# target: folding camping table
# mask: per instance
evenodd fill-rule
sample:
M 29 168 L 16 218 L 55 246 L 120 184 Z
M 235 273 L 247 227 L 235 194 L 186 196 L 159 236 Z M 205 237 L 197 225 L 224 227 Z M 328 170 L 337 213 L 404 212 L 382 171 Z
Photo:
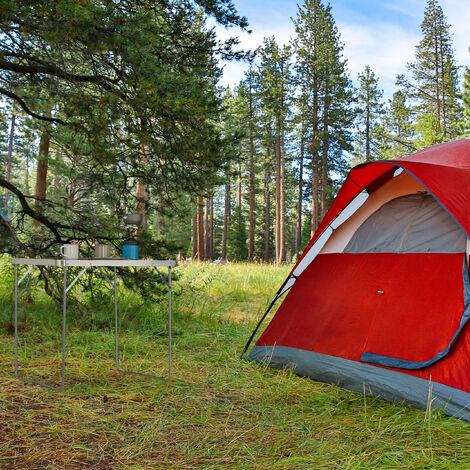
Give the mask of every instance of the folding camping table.
M 172 350 L 172 344 L 171 325 L 172 321 L 171 304 L 171 269 L 176 266 L 176 261 L 166 260 L 139 260 L 117 259 L 30 259 L 12 258 L 11 262 L 16 270 L 14 279 L 15 287 L 15 359 L 15 375 L 20 380 L 44 386 L 57 391 L 63 390 L 65 383 L 65 355 L 66 331 L 67 293 L 84 273 L 89 268 L 97 268 L 105 278 L 114 291 L 115 349 L 115 367 L 118 372 L 124 374 L 135 375 L 167 381 L 171 380 Z M 168 377 L 162 377 L 130 371 L 124 371 L 119 368 L 118 353 L 118 323 L 117 292 L 116 271 L 117 267 L 147 267 L 154 268 L 168 288 L 168 330 L 169 334 L 168 347 Z M 18 372 L 18 287 L 35 266 L 47 266 L 63 268 L 62 323 L 62 354 L 61 377 L 61 386 L 58 387 L 29 378 L 21 377 Z M 82 269 L 76 277 L 68 285 L 67 271 L 69 267 L 81 267 Z M 18 268 L 21 265 L 30 266 L 18 281 Z M 102 268 L 113 268 L 114 278 L 112 282 Z M 168 267 L 168 279 L 158 270 L 162 267 Z

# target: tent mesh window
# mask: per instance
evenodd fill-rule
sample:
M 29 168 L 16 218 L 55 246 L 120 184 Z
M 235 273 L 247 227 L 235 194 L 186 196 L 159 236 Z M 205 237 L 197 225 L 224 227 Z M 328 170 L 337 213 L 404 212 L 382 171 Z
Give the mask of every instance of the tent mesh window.
M 386 203 L 370 216 L 366 220 L 356 231 L 344 250 L 344 253 L 464 253 L 466 248 L 466 236 L 450 216 L 430 194 L 413 194 L 396 198 Z

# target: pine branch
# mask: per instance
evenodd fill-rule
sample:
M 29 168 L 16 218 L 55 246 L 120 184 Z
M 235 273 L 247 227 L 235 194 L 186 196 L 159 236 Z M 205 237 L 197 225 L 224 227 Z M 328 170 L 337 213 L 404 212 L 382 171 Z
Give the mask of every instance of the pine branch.
M 66 122 L 58 118 L 54 118 L 40 115 L 32 111 L 27 105 L 24 100 L 14 93 L 1 87 L 0 88 L 0 94 L 7 96 L 17 102 L 26 113 L 31 116 L 37 119 L 48 122 L 52 122 L 57 123 L 62 125 L 66 125 Z
M 32 257 L 34 256 L 29 247 L 24 244 L 19 238 L 13 228 L 7 220 L 0 216 L 0 224 L 4 226 L 10 235 L 17 246 L 22 250 L 29 256 Z M 45 266 L 38 266 L 42 277 L 45 283 L 44 287 L 47 294 L 53 298 L 57 304 L 61 299 L 55 295 L 54 291 L 52 287 L 52 283 L 48 273 Z
M 406 86 L 415 90 L 418 92 L 423 94 L 433 100 L 435 99 L 435 97 L 422 89 L 415 85 L 414 85 L 407 80 L 403 80 Z
M 6 70 L 21 74 L 41 74 L 50 75 L 70 81 L 74 81 L 90 83 L 117 82 L 119 78 L 112 79 L 103 75 L 80 75 L 71 73 L 63 70 L 53 64 L 41 62 L 36 58 L 32 58 L 40 64 L 38 65 L 22 65 L 4 60 L 0 60 L 0 69 Z

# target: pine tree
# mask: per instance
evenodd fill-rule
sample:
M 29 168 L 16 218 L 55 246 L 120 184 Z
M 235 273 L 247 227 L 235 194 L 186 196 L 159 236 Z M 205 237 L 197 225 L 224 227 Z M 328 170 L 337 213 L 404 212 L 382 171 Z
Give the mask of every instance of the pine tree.
M 331 8 L 329 4 L 326 9 L 327 33 L 325 40 L 325 57 L 324 61 L 325 79 L 321 99 L 323 104 L 321 137 L 322 143 L 322 160 L 320 213 L 321 219 L 325 216 L 337 190 L 335 180 L 330 178 L 330 172 L 334 171 L 337 174 L 344 174 L 347 170 L 347 160 L 343 152 L 352 150 L 352 135 L 349 129 L 354 116 L 352 105 L 354 99 L 352 86 L 346 70 L 346 60 L 342 57 L 343 45 L 340 41 L 340 37 L 331 12 Z
M 410 91 L 416 102 L 415 108 L 418 118 L 417 130 L 421 135 L 421 145 L 427 145 L 455 138 L 459 133 L 458 124 L 461 119 L 461 107 L 458 96 L 458 68 L 455 62 L 450 29 L 450 25 L 446 22 L 446 18 L 440 5 L 437 0 L 428 0 L 421 26 L 422 38 L 415 50 L 415 61 L 407 65 L 414 81 L 410 84 Z
M 384 115 L 383 121 L 385 136 L 385 144 L 383 152 L 383 158 L 388 159 L 398 158 L 409 154 L 413 152 L 415 148 L 415 135 L 412 117 L 412 110 L 409 101 L 409 95 L 405 85 L 404 75 L 398 75 L 396 80 L 397 90 L 390 99 Z
M 257 72 L 259 79 L 259 93 L 263 109 L 266 114 L 266 119 L 273 119 L 273 124 L 275 143 L 274 147 L 276 160 L 275 173 L 276 188 L 275 207 L 276 220 L 275 227 L 275 263 L 281 263 L 286 261 L 286 251 L 285 202 L 285 136 L 287 129 L 286 119 L 289 111 L 290 93 L 290 51 L 288 47 L 280 48 L 273 37 L 265 39 L 260 54 L 261 63 Z
M 465 132 L 467 136 L 470 135 L 470 68 L 467 67 L 465 70 L 464 81 L 463 88 L 464 86 L 463 102 L 464 100 L 464 118 L 463 127 Z
M 274 233 L 272 229 L 273 211 L 272 197 L 276 187 L 273 188 L 273 177 L 275 173 L 274 164 L 276 160 L 274 153 L 275 141 L 274 128 L 274 124 L 272 116 L 266 115 L 262 115 L 263 123 L 260 142 L 262 150 L 264 172 L 263 177 L 263 196 L 262 203 L 264 207 L 264 215 L 259 224 L 262 229 L 262 233 L 260 239 L 260 244 L 259 255 L 265 262 L 269 262 L 273 258 L 272 253 L 274 252 L 275 259 L 275 244 L 273 243 Z
M 305 157 L 310 160 L 311 187 L 311 236 L 316 231 L 321 216 L 325 214 L 331 199 L 331 171 L 343 172 L 345 165 L 344 151 L 352 149 L 349 129 L 353 114 L 351 109 L 352 95 L 350 80 L 347 75 L 345 61 L 342 56 L 342 46 L 329 5 L 325 6 L 321 0 L 305 0 L 302 6 L 300 6 L 294 23 L 297 36 L 293 41 L 297 58 L 296 63 L 297 81 L 300 89 L 299 93 L 305 95 L 307 103 L 304 117 L 307 130 L 305 134 Z
M 152 207 L 146 206 L 148 220 L 162 206 L 172 210 L 185 194 L 206 196 L 216 182 L 223 160 L 225 141 L 222 137 L 215 118 L 220 111 L 221 102 L 217 86 L 219 75 L 218 58 L 240 56 L 231 49 L 237 41 L 219 42 L 214 30 L 205 26 L 205 15 L 213 15 L 220 24 L 246 27 L 246 19 L 238 16 L 231 0 L 197 0 L 193 2 L 171 0 L 80 2 L 43 0 L 40 8 L 33 8 L 27 0 L 4 0 L 0 15 L 0 95 L 16 101 L 19 108 L 37 122 L 36 128 L 44 127 L 40 154 L 37 190 L 38 197 L 51 199 L 50 176 L 59 175 L 62 181 L 60 198 L 35 204 L 31 193 L 23 194 L 21 187 L 10 184 L 0 177 L 0 186 L 21 196 L 23 205 L 16 229 L 24 232 L 23 215 L 35 219 L 45 230 L 38 239 L 42 240 L 38 253 L 70 240 L 113 239 L 119 229 L 119 216 L 124 206 L 130 211 L 137 210 L 137 180 L 148 192 Z M 144 146 L 146 159 L 139 158 Z M 188 207 L 180 207 L 181 212 L 188 212 Z
M 298 128 L 297 137 L 299 142 L 298 149 L 298 157 L 297 161 L 298 167 L 297 205 L 297 218 L 296 225 L 295 246 L 294 251 L 296 260 L 298 259 L 301 253 L 302 239 L 302 224 L 303 210 L 304 188 L 304 174 L 305 152 L 306 121 L 305 118 L 307 101 L 306 98 L 305 93 L 302 93 L 296 101 L 298 112 L 296 118 L 297 130 Z
M 255 247 L 255 161 L 256 153 L 255 149 L 256 119 L 257 98 L 255 90 L 257 77 L 251 65 L 249 69 L 245 74 L 245 78 L 238 90 L 241 94 L 245 103 L 245 115 L 243 121 L 245 124 L 248 141 L 249 165 L 248 171 L 249 181 L 249 225 L 248 260 L 253 262 Z
M 297 78 L 302 94 L 306 96 L 308 113 L 304 118 L 307 123 L 308 130 L 306 134 L 306 145 L 310 159 L 312 198 L 311 213 L 311 237 L 318 226 L 319 214 L 319 162 L 320 140 L 320 104 L 319 97 L 324 71 L 322 64 L 321 49 L 326 32 L 326 13 L 325 8 L 321 0 L 305 0 L 303 7 L 299 6 L 297 16 L 294 22 L 296 33 L 293 43 L 297 57 L 295 66 L 297 74 Z
M 359 73 L 358 77 L 359 87 L 357 91 L 357 115 L 356 119 L 357 125 L 357 130 L 354 153 L 356 162 L 376 160 L 382 158 L 381 146 L 383 137 L 382 118 L 384 114 L 384 109 L 382 101 L 383 91 L 379 89 L 378 83 L 378 79 L 375 74 L 368 65 L 367 65 L 362 73 Z
M 241 206 L 236 206 L 233 212 L 229 229 L 228 236 L 227 252 L 229 260 L 240 261 L 246 260 L 248 255 L 247 242 L 246 221 Z
M 224 104 L 222 112 L 220 115 L 220 124 L 222 131 L 222 135 L 227 143 L 224 148 L 223 158 L 225 162 L 222 172 L 221 184 L 223 185 L 221 192 L 222 192 L 223 203 L 221 208 L 222 214 L 222 226 L 220 242 L 220 251 L 222 259 L 227 259 L 230 253 L 230 245 L 229 234 L 232 221 L 232 202 L 235 198 L 237 206 L 241 201 L 241 191 L 238 198 L 233 194 L 233 185 L 236 180 L 238 186 L 241 182 L 241 173 L 245 173 L 246 168 L 244 156 L 250 152 L 249 141 L 247 146 L 247 138 L 249 135 L 249 127 L 247 126 L 249 110 L 249 106 L 246 99 L 247 95 L 247 91 L 243 80 L 233 93 L 228 87 L 224 92 L 223 99 Z

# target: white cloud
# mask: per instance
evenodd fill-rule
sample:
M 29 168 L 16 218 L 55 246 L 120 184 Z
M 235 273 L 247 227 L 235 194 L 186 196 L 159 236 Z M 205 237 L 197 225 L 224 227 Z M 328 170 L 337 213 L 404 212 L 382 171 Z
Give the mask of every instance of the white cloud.
M 399 26 L 385 23 L 365 24 L 338 24 L 338 28 L 341 35 L 341 39 L 344 44 L 344 56 L 348 61 L 348 69 L 352 79 L 356 79 L 359 72 L 363 71 L 366 65 L 370 66 L 379 79 L 380 87 L 384 89 L 386 97 L 392 95 L 397 74 L 406 72 L 406 64 L 414 59 L 414 46 L 419 40 L 419 36 L 413 32 L 407 31 Z
M 424 10 L 425 4 L 423 0 L 398 0 L 391 2 L 386 2 L 383 6 L 387 9 L 398 13 L 404 16 L 421 22 Z
M 470 54 L 469 50 L 470 44 L 470 2 L 462 0 L 446 0 L 442 2 L 442 6 L 447 18 L 447 22 L 451 25 L 451 31 L 453 34 L 453 41 L 455 52 L 455 56 L 456 60 L 459 65 L 470 66 Z
M 385 92 L 385 97 L 391 97 L 395 89 L 396 74 L 406 73 L 406 64 L 414 59 L 415 46 L 419 43 L 421 36 L 420 24 L 423 18 L 426 0 L 397 0 L 383 3 L 379 6 L 383 9 L 383 17 L 378 21 L 367 16 L 367 12 L 358 10 L 358 15 L 348 20 L 340 9 L 342 3 L 334 4 L 333 15 L 342 19 L 336 21 L 344 47 L 343 56 L 347 59 L 350 76 L 354 80 L 366 65 L 370 65 L 380 80 L 379 85 Z M 284 0 L 269 0 L 263 13 L 254 8 L 252 16 L 247 12 L 253 33 L 250 35 L 246 33 L 238 34 L 238 30 L 216 27 L 220 39 L 235 35 L 240 37 L 242 49 L 254 49 L 261 45 L 265 37 L 275 36 L 278 44 L 286 44 L 294 33 L 294 26 L 290 18 L 296 14 L 295 4 L 291 3 L 289 8 Z M 441 0 L 441 5 L 451 27 L 456 60 L 458 65 L 470 66 L 470 54 L 468 49 L 470 45 L 470 2 L 466 0 Z M 235 86 L 242 78 L 247 65 L 241 62 L 224 63 L 224 73 L 222 84 Z M 387 20 L 386 11 L 394 11 L 393 19 Z M 403 24 L 397 24 L 397 13 L 403 16 Z M 269 8 L 271 3 L 285 8 Z M 354 8 L 354 2 L 347 7 Z

